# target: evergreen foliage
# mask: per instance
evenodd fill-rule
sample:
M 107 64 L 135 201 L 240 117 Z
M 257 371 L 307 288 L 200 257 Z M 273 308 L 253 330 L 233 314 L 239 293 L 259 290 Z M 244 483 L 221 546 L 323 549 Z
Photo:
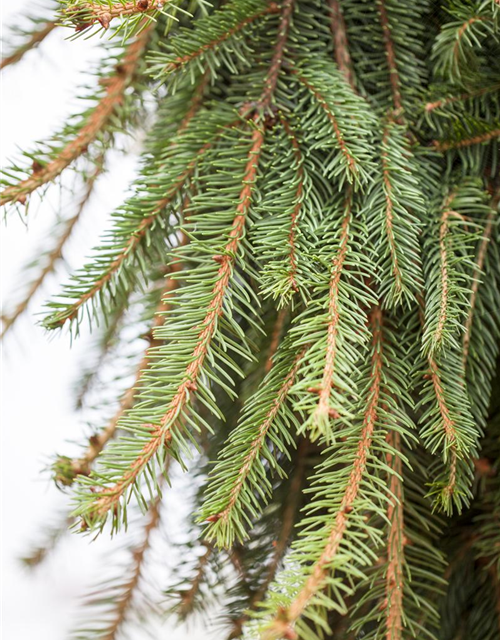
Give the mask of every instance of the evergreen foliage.
M 107 406 L 109 398 L 93 396 L 103 370 L 111 367 L 120 395 L 111 400 L 108 424 L 95 424 L 78 457 L 58 455 L 52 463 L 54 481 L 71 494 L 72 509 L 25 558 L 27 565 L 38 565 L 66 528 L 93 534 L 118 533 L 131 541 L 125 554 L 119 550 L 116 575 L 102 584 L 84 608 L 74 640 L 119 640 L 163 610 L 181 622 L 197 614 L 218 637 L 271 640 L 404 639 L 409 638 L 495 640 L 500 632 L 499 446 L 500 234 L 500 3 L 496 0 L 296 0 L 164 1 L 61 0 L 17 36 L 1 67 L 12 66 L 56 28 L 75 36 L 107 32 L 101 62 L 83 93 L 89 105 L 48 139 L 5 168 L 0 203 L 24 214 L 32 200 L 69 171 L 76 172 L 75 211 L 58 221 L 52 245 L 29 266 L 31 284 L 20 302 L 2 316 L 6 336 L 65 253 L 67 243 L 120 136 L 146 130 L 139 172 L 127 199 L 111 215 L 109 228 L 85 265 L 76 270 L 48 306 L 42 324 L 49 331 L 65 328 L 75 336 L 84 322 L 95 332 L 95 351 L 76 386 L 76 407 L 91 415 L 93 403 Z M 173 548 L 182 560 L 155 594 L 149 555 L 161 539 L 171 480 L 181 475 L 191 478 L 189 534 Z

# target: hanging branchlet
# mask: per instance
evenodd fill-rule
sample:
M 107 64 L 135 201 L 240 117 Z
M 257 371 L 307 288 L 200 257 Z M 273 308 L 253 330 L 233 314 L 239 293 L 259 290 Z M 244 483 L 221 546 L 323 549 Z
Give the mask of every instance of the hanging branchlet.
M 28 30 L 24 30 L 19 34 L 23 41 L 22 43 L 10 50 L 10 52 L 3 56 L 0 63 L 0 70 L 17 63 L 23 58 L 26 53 L 36 48 L 53 32 L 57 25 L 56 21 L 32 18 L 32 29 Z
M 66 145 L 49 149 L 49 153 L 29 154 L 33 158 L 31 176 L 20 181 L 8 180 L 8 185 L 0 194 L 0 206 L 13 202 L 24 204 L 28 196 L 41 187 L 55 180 L 63 171 L 80 157 L 88 152 L 89 148 L 106 130 L 124 104 L 127 89 L 131 84 L 140 66 L 143 55 L 151 34 L 150 29 L 146 29 L 133 41 L 127 47 L 109 76 L 103 78 L 104 92 L 98 99 L 94 107 L 82 114 L 81 122 L 71 129 L 76 134 L 72 137 L 69 132 L 61 137 L 69 139 Z M 23 170 L 13 168 L 9 174 L 13 176 Z
M 72 25 L 77 32 L 84 31 L 98 22 L 106 31 L 110 27 L 110 23 L 116 18 L 129 18 L 133 16 L 142 15 L 153 16 L 161 10 L 170 0 L 135 0 L 128 2 L 122 1 L 113 3 L 106 1 L 98 0 L 91 2 L 76 0 L 65 0 L 64 7 L 61 11 L 62 18 L 67 23 Z

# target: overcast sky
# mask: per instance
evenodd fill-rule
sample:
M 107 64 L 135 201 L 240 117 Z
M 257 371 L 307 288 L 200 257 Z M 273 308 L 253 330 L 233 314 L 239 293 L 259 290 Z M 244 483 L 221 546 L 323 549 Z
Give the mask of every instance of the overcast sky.
M 62 496 L 51 484 L 43 469 L 53 453 L 71 451 L 66 441 L 82 439 L 83 427 L 73 409 L 71 388 L 87 345 L 85 339 L 70 349 L 68 337 L 63 335 L 50 339 L 36 323 L 36 314 L 50 294 L 58 291 L 58 281 L 53 278 L 3 345 L 1 414 L 2 422 L 2 531 L 3 631 L 7 640 L 67 640 L 79 601 L 96 578 L 109 555 L 110 542 L 104 539 L 90 545 L 88 538 L 74 535 L 63 541 L 52 556 L 36 572 L 26 572 L 16 559 L 40 536 L 41 527 L 53 521 L 63 503 Z M 23 61 L 2 73 L 1 163 L 16 156 L 17 150 L 28 147 L 36 140 L 42 140 L 56 130 L 67 115 L 79 109 L 75 91 L 82 79 L 81 73 L 98 58 L 100 39 L 65 41 L 68 32 L 61 29 L 54 32 L 39 50 L 28 53 Z M 60 195 L 56 192 L 40 205 L 34 198 L 27 225 L 14 217 L 2 229 L 2 292 L 6 307 L 15 297 L 17 287 L 22 287 L 18 270 L 33 254 L 53 220 Z M 114 170 L 99 184 L 83 225 L 78 231 L 79 240 L 70 245 L 70 262 L 77 266 L 97 239 L 109 213 L 122 199 L 127 185 L 133 177 L 136 157 L 114 157 Z M 33 0 L 2 1 L 2 33 L 4 41 L 9 39 L 8 25 L 14 24 L 25 7 L 37 7 Z M 194 628 L 174 632 L 166 625 L 156 640 L 202 639 L 207 637 L 203 630 Z M 59 271 L 59 280 L 65 280 L 65 271 Z M 142 640 L 139 634 L 134 634 L 134 640 Z

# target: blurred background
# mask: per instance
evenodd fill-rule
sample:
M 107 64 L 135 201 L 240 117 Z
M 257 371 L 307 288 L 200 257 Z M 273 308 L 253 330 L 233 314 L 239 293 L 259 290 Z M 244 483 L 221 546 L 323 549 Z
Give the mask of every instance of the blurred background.
M 19 561 L 21 557 L 33 552 L 49 530 L 64 517 L 67 500 L 51 481 L 47 468 L 55 452 L 71 455 L 78 451 L 74 442 L 82 440 L 88 432 L 74 408 L 74 384 L 91 343 L 91 337 L 85 333 L 71 346 L 68 334 L 48 335 L 37 323 L 44 303 L 66 279 L 69 270 L 82 264 L 105 226 L 111 211 L 121 202 L 134 175 L 141 141 L 127 141 L 125 153 L 113 153 L 105 176 L 98 182 L 84 217 L 65 253 L 66 261 L 47 282 L 28 310 L 6 337 L 3 344 L 1 394 L 2 534 L 3 632 L 8 640 L 64 640 L 69 638 L 82 598 L 110 567 L 110 550 L 120 542 L 103 535 L 94 543 L 87 537 L 71 534 L 64 536 L 42 564 L 30 571 Z M 1 157 L 3 166 L 36 141 L 44 139 L 60 127 L 68 115 L 83 109 L 76 90 L 87 81 L 83 73 L 92 69 L 99 59 L 100 37 L 68 41 L 69 30 L 56 28 L 40 48 L 26 54 L 21 62 L 2 71 Z M 72 178 L 47 192 L 42 202 L 33 196 L 28 217 L 12 215 L 1 228 L 1 275 L 3 308 L 9 311 L 20 298 L 27 282 L 23 282 L 23 266 L 40 248 L 54 219 L 69 200 Z M 36 0 L 2 1 L 2 39 L 5 50 L 9 50 L 10 26 L 23 24 L 23 11 L 28 8 L 32 15 L 37 13 Z M 164 524 L 167 537 L 181 531 L 185 488 L 180 477 L 169 495 Z M 207 638 L 207 630 L 200 626 L 173 630 L 171 621 L 156 626 L 155 639 Z M 175 559 L 165 557 L 157 560 L 155 570 L 160 592 L 163 578 Z M 138 630 L 133 632 L 133 640 L 151 637 Z

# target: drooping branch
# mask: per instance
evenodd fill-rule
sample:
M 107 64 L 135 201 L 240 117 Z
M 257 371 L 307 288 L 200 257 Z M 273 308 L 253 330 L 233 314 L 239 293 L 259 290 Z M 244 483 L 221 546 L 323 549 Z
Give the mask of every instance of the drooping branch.
M 435 110 L 454 103 L 464 101 L 490 93 L 494 93 L 500 91 L 500 84 L 496 84 L 489 87 L 485 87 L 455 96 L 450 96 L 434 101 L 426 103 L 425 108 L 426 112 L 431 112 Z
M 47 261 L 45 267 L 39 272 L 38 276 L 31 284 L 24 298 L 10 315 L 2 317 L 3 328 L 0 337 L 1 340 L 15 323 L 18 318 L 25 312 L 34 296 L 43 284 L 48 275 L 51 274 L 62 257 L 63 250 L 82 214 L 93 192 L 96 181 L 102 172 L 104 167 L 102 158 L 97 164 L 96 168 L 93 173 L 88 179 L 86 191 L 81 201 L 75 214 L 65 224 L 64 230 L 53 249 L 49 253 L 46 258 Z
M 390 477 L 389 488 L 390 500 L 387 513 L 387 518 L 389 522 L 389 533 L 387 541 L 387 561 L 386 586 L 384 606 L 386 613 L 385 623 L 386 631 L 386 640 L 401 640 L 403 628 L 403 599 L 405 582 L 403 571 L 404 549 L 404 526 L 402 473 L 402 461 L 400 453 L 401 443 L 401 435 L 396 432 L 391 432 L 388 437 L 389 443 L 396 453 L 388 456 L 388 463 L 392 472 Z
M 346 27 L 340 1 L 338 0 L 329 0 L 331 18 L 330 23 L 332 32 L 334 39 L 334 50 L 336 62 L 339 69 L 343 74 L 350 86 L 355 90 L 354 73 L 351 57 L 349 52 Z
M 63 12 L 63 16 L 74 25 L 76 31 L 82 31 L 98 22 L 104 29 L 108 29 L 112 20 L 119 17 L 124 18 L 140 14 L 151 14 L 162 9 L 170 0 L 133 0 L 129 2 L 98 2 L 82 1 L 76 0 L 76 2 L 70 2 Z
M 394 116 L 396 120 L 401 118 L 403 108 L 402 107 L 401 84 L 400 76 L 396 59 L 394 43 L 391 31 L 391 27 L 385 2 L 385 0 L 377 0 L 377 2 L 385 47 L 391 87 L 394 110 Z
M 55 158 L 43 166 L 38 163 L 34 164 L 32 176 L 15 185 L 9 186 L 0 193 L 0 206 L 13 202 L 25 203 L 27 196 L 42 186 L 56 179 L 66 168 L 87 151 L 90 144 L 94 142 L 100 133 L 112 118 L 118 106 L 122 103 L 125 92 L 135 74 L 150 36 L 151 28 L 146 28 L 128 47 L 121 62 L 107 81 L 105 94 L 93 110 L 75 138 L 64 147 Z
M 362 429 L 353 466 L 338 510 L 336 514 L 324 548 L 318 559 L 311 568 L 309 576 L 304 584 L 287 608 L 279 612 L 266 629 L 263 636 L 267 640 L 274 640 L 278 638 L 295 638 L 294 624 L 302 614 L 315 594 L 323 588 L 328 574 L 329 567 L 334 560 L 339 550 L 348 526 L 349 516 L 353 509 L 353 504 L 359 495 L 366 466 L 379 409 L 382 379 L 382 313 L 379 307 L 375 307 L 371 313 L 371 319 L 373 338 L 372 369 L 368 403 L 364 415 Z
M 206 571 L 209 562 L 213 553 L 214 547 L 209 543 L 204 540 L 203 544 L 206 548 L 205 553 L 200 557 L 196 573 L 193 579 L 191 580 L 189 589 L 181 593 L 181 600 L 179 605 L 176 609 L 176 615 L 182 620 L 186 618 L 192 612 L 195 600 L 200 590 Z
M 215 256 L 214 260 L 220 264 L 217 281 L 212 291 L 210 303 L 201 327 L 197 343 L 181 382 L 159 424 L 153 426 L 150 438 L 139 455 L 113 487 L 102 490 L 94 505 L 95 514 L 103 516 L 118 503 L 121 497 L 134 482 L 160 448 L 169 443 L 172 437 L 171 430 L 190 397 L 197 388 L 197 381 L 202 371 L 208 351 L 216 330 L 218 318 L 223 313 L 223 305 L 241 241 L 244 233 L 246 218 L 250 207 L 253 189 L 257 175 L 257 169 L 264 141 L 264 130 L 257 125 L 252 136 L 252 144 L 249 154 L 243 180 L 244 185 L 241 191 L 236 213 L 225 249 L 224 254 Z M 144 425 L 150 429 L 152 425 Z
M 500 129 L 496 129 L 491 131 L 468 138 L 456 141 L 441 142 L 436 140 L 433 143 L 436 149 L 442 152 L 454 149 L 459 149 L 470 146 L 483 143 L 500 137 Z
M 0 70 L 19 62 L 27 52 L 35 48 L 56 28 L 57 24 L 55 21 L 47 21 L 37 30 L 33 32 L 25 42 L 18 47 L 11 53 L 3 58 L 0 63 Z
M 81 457 L 73 459 L 61 458 L 56 461 L 53 466 L 56 482 L 65 485 L 71 485 L 78 475 L 89 475 L 93 463 L 110 440 L 115 437 L 120 421 L 127 411 L 131 409 L 134 403 L 137 388 L 144 372 L 149 367 L 150 356 L 161 343 L 154 336 L 155 329 L 163 325 L 166 316 L 163 314 L 170 308 L 170 299 L 178 284 L 178 280 L 170 276 L 182 270 L 182 263 L 174 262 L 170 267 L 169 275 L 162 293 L 160 303 L 155 313 L 153 323 L 147 338 L 149 345 L 137 368 L 134 382 L 121 399 L 119 408 L 105 429 L 90 438 L 88 447 Z M 184 235 L 183 243 L 187 240 Z
M 265 370 L 266 375 L 270 371 L 273 365 L 273 360 L 278 348 L 282 335 L 285 322 L 288 315 L 288 309 L 281 309 L 278 314 L 274 327 L 272 334 L 267 358 L 264 371 Z
M 338 250 L 332 262 L 329 291 L 327 338 L 327 345 L 322 380 L 318 390 L 319 398 L 318 404 L 314 414 L 316 420 L 329 417 L 338 417 L 337 412 L 330 407 L 330 399 L 336 367 L 336 360 L 338 348 L 338 338 L 340 314 L 339 286 L 344 269 L 350 238 L 349 234 L 352 211 L 352 194 L 349 188 L 345 203 L 345 211 L 342 223 Z

